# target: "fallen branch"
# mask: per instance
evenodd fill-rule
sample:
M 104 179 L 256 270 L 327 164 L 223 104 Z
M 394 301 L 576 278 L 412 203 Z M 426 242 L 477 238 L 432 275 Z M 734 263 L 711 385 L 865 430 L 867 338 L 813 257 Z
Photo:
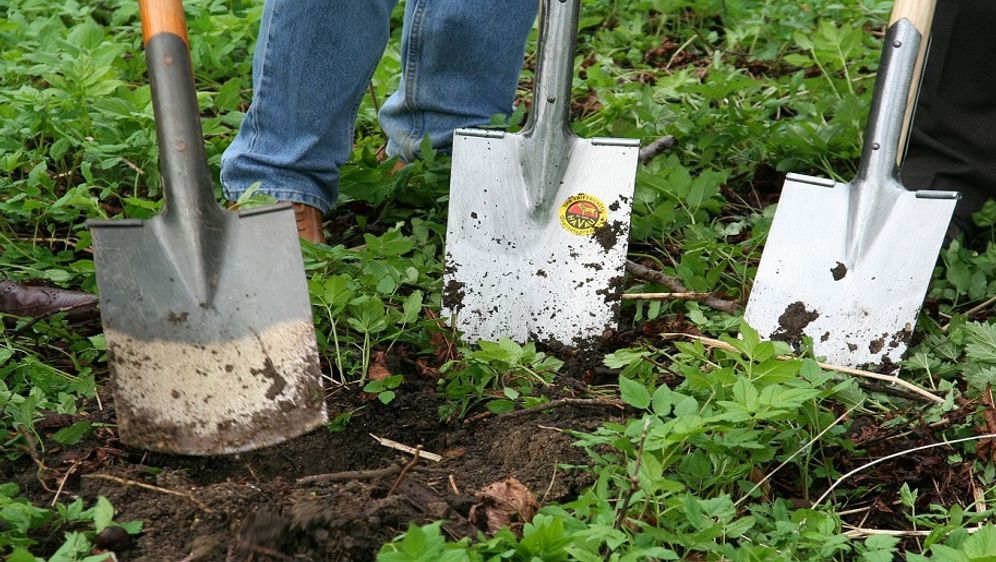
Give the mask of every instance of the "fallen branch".
M 505 418 L 509 418 L 527 415 L 546 410 L 566 406 L 579 406 L 612 407 L 622 410 L 626 407 L 621 401 L 604 399 L 590 399 L 564 398 L 518 410 L 516 410 L 498 415 L 498 417 Z M 465 425 L 495 416 L 494 412 L 486 411 L 466 419 L 464 422 Z
M 362 480 L 375 480 L 399 474 L 403 470 L 405 465 L 397 464 L 385 468 L 377 469 L 346 471 L 305 476 L 297 479 L 295 483 L 299 485 L 326 484 Z M 416 473 L 439 474 L 448 474 L 448 470 L 419 466 L 414 466 L 408 471 Z M 423 452 L 420 458 L 425 457 Z
M 667 275 L 662 272 L 645 267 L 631 260 L 627 260 L 626 265 L 626 270 L 635 278 L 662 285 L 671 291 L 677 293 L 688 293 L 689 291 L 677 277 Z M 702 303 L 712 308 L 731 314 L 736 314 L 741 308 L 739 303 L 726 300 L 710 295 L 702 300 Z
M 190 494 L 182 492 L 119 477 L 108 474 L 98 473 L 92 474 L 85 474 L 80 477 L 84 478 L 101 479 L 132 487 L 136 487 L 168 495 L 172 495 L 185 498 L 190 501 L 207 514 L 214 512 L 202 502 Z
M 676 145 L 676 138 L 672 135 L 667 135 L 652 142 L 645 147 L 640 149 L 638 159 L 640 164 L 645 165 L 649 164 L 654 158 Z
M 869 371 L 820 362 L 816 362 L 822 369 L 850 375 L 882 381 L 902 387 L 919 396 L 935 403 L 944 403 L 944 399 L 920 387 L 893 375 L 885 375 Z M 729 343 L 723 341 L 693 334 L 681 333 L 662 333 L 661 337 L 667 339 L 684 338 L 699 341 L 708 346 L 733 352 L 739 351 Z M 779 356 L 775 359 L 784 360 L 793 360 L 797 358 L 789 356 Z
M 666 293 L 623 293 L 622 300 L 658 301 L 671 300 L 683 300 L 702 301 L 712 296 L 712 293 L 682 292 L 670 292 Z
M 383 446 L 410 454 L 429 460 L 436 462 L 441 462 L 443 457 L 437 454 L 423 451 L 420 449 L 405 445 L 396 441 L 389 439 L 380 437 L 373 434 L 368 434 L 373 438 L 381 445 Z
M 303 477 L 296 480 L 296 484 L 322 484 L 362 480 L 374 480 L 398 474 L 402 469 L 403 465 L 394 465 L 380 469 L 346 471 L 334 473 L 312 475 Z

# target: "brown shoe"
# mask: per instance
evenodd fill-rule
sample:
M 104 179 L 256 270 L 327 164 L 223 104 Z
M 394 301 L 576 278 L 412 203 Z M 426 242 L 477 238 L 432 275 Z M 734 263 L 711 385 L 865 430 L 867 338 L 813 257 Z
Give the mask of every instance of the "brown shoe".
M 325 239 L 323 229 L 323 214 L 319 209 L 300 203 L 294 203 L 293 205 L 298 233 L 300 237 L 313 243 L 325 243 Z
M 388 173 L 389 176 L 394 176 L 409 163 L 400 159 L 394 163 Z M 375 154 L 377 161 L 382 163 L 389 159 L 389 158 L 386 152 L 386 145 L 383 145 Z

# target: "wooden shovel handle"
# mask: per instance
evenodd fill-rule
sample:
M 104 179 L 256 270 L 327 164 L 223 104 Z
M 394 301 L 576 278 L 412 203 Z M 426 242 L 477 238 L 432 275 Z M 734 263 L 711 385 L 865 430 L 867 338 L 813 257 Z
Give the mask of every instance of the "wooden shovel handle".
M 147 44 L 152 37 L 161 33 L 171 33 L 181 38 L 184 42 L 189 44 L 184 15 L 182 0 L 139 0 L 143 37 L 143 44 Z
M 929 35 L 936 4 L 936 0 L 897 0 L 894 5 L 893 11 L 890 20 L 890 26 L 897 21 L 903 18 L 908 19 L 917 29 L 925 39 Z
M 913 75 L 897 156 L 897 164 L 901 165 L 904 156 L 919 90 L 923 67 L 925 63 L 931 28 L 936 6 L 937 0 L 896 0 L 889 23 L 890 27 L 898 21 L 905 18 L 914 25 L 921 35 L 921 42 L 919 48 L 919 53 Z

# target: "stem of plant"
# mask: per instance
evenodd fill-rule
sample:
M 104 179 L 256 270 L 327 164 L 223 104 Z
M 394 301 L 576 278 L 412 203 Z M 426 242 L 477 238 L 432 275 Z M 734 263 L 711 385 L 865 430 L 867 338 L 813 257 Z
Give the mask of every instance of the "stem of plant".
M 628 511 L 629 504 L 639 485 L 639 472 L 644 451 L 645 443 L 649 430 L 651 418 L 647 417 L 644 422 L 638 447 L 633 471 L 629 478 L 627 487 L 617 508 L 617 515 L 613 526 L 615 530 L 620 530 L 625 519 Z

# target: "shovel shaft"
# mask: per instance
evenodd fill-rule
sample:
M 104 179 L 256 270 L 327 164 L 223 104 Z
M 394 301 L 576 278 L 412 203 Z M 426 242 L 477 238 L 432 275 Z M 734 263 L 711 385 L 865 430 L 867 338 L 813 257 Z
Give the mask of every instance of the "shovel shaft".
M 915 72 L 919 56 L 921 42 L 925 40 L 912 23 L 905 19 L 900 19 L 890 27 L 886 36 L 865 134 L 862 158 L 858 176 L 863 185 L 883 185 L 898 178 L 897 162 L 904 149 L 902 133 L 907 123 L 909 99 L 914 99 L 918 84 L 914 83 Z
M 182 0 L 139 0 L 140 13 L 143 33 L 143 44 L 147 44 L 154 35 L 161 33 L 171 33 L 181 38 L 188 43 Z
M 165 194 L 164 219 L 179 222 L 180 227 L 196 233 L 203 218 L 217 217 L 223 212 L 214 198 L 213 183 L 204 148 L 197 101 L 181 0 L 142 0 L 140 4 L 147 59 L 160 154 L 160 165 Z
M 573 136 L 570 130 L 570 110 L 574 54 L 581 0 L 544 0 L 540 12 L 540 27 L 537 51 L 537 66 L 534 79 L 533 103 L 527 123 L 522 134 L 551 142 Z

